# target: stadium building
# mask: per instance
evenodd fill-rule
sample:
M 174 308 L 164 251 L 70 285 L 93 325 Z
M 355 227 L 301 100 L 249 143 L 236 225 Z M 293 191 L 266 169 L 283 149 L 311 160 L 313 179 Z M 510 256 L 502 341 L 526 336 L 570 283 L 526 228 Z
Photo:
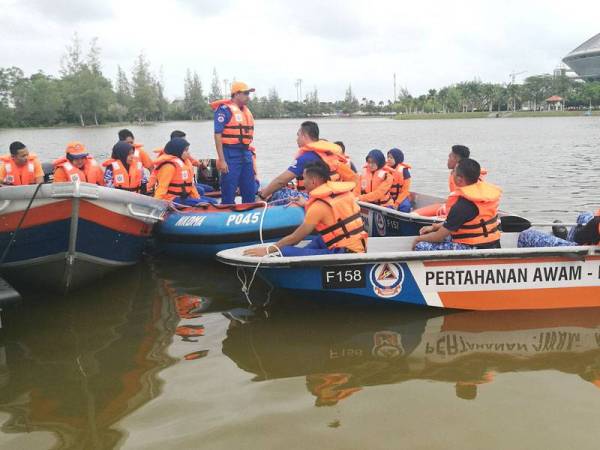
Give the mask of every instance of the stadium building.
M 563 58 L 563 62 L 569 66 L 578 76 L 587 81 L 600 81 L 600 33 L 599 33 L 576 48 Z

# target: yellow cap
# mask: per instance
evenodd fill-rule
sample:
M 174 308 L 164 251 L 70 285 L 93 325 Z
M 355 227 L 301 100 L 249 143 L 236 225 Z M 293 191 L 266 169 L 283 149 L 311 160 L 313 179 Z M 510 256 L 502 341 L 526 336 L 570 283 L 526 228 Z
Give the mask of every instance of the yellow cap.
M 238 81 L 232 83 L 231 88 L 231 95 L 235 94 L 239 92 L 246 92 L 246 91 L 250 92 L 254 92 L 256 88 L 250 88 L 246 83 Z

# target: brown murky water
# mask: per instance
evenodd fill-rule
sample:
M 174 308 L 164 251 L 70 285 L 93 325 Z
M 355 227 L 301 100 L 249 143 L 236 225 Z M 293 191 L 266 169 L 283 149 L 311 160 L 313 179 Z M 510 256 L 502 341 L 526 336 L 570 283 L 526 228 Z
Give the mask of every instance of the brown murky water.
M 31 288 L 22 304 L 3 311 L 0 335 L 0 447 L 13 449 L 52 448 L 304 449 L 309 448 L 362 449 L 598 448 L 600 437 L 597 422 L 600 406 L 600 310 L 487 313 L 463 312 L 442 315 L 440 311 L 401 308 L 366 308 L 334 303 L 320 305 L 307 298 L 274 292 L 266 312 L 249 309 L 232 270 L 216 265 L 148 257 L 143 264 L 120 272 L 78 293 L 60 298 Z M 578 211 L 598 204 L 600 125 L 594 118 L 401 122 L 378 120 L 323 120 L 323 135 L 346 140 L 355 161 L 372 146 L 401 146 L 414 166 L 415 189 L 427 192 L 444 192 L 447 146 L 466 141 L 490 170 L 490 178 L 504 185 L 509 209 L 534 217 L 570 219 Z M 1 130 L 0 144 L 20 138 L 49 160 L 64 141 L 78 136 L 92 148 L 109 148 L 116 129 Z M 268 179 L 290 160 L 297 121 L 264 121 L 259 151 L 279 156 L 262 160 L 260 170 Z M 209 155 L 210 125 L 180 123 L 133 129 L 151 149 L 174 127 L 187 130 L 199 156 Z M 267 300 L 269 293 L 258 283 L 253 289 L 253 298 Z

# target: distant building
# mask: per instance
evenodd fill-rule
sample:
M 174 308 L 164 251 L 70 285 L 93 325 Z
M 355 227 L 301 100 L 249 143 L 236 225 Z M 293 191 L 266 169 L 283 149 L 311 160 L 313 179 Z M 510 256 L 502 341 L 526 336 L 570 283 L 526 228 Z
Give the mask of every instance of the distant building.
M 563 62 L 566 64 L 579 76 L 585 80 L 590 81 L 595 81 L 600 80 L 600 33 L 599 33 L 576 48 L 563 58 Z

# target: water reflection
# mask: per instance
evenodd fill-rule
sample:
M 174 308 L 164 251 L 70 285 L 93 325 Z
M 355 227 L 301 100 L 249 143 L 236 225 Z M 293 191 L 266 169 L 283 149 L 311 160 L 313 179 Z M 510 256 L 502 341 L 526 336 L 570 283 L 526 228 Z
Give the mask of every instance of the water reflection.
M 255 374 L 254 381 L 305 376 L 307 389 L 314 397 L 316 406 L 333 406 L 371 386 L 421 380 L 445 383 L 462 399 L 474 400 L 486 384 L 493 383 L 496 377 L 509 372 L 552 370 L 574 375 L 583 382 L 592 383 L 600 387 L 600 309 L 520 312 L 464 312 L 435 316 L 435 311 L 396 310 L 382 311 L 363 310 L 343 311 L 331 309 L 309 311 L 282 309 L 274 312 L 268 319 L 258 315 L 252 320 L 227 314 L 231 320 L 222 351 L 243 370 Z
M 155 281 L 147 270 L 135 267 L 92 287 L 88 291 L 62 298 L 47 298 L 27 301 L 17 310 L 7 311 L 3 318 L 3 350 L 6 356 L 0 387 L 0 409 L 11 416 L 2 426 L 2 433 L 28 433 L 34 431 L 52 431 L 59 448 L 113 448 L 123 437 L 123 432 L 112 427 L 120 419 L 160 394 L 162 383 L 156 373 L 175 362 L 165 354 L 165 348 L 170 344 L 178 319 L 173 303 L 155 288 Z

